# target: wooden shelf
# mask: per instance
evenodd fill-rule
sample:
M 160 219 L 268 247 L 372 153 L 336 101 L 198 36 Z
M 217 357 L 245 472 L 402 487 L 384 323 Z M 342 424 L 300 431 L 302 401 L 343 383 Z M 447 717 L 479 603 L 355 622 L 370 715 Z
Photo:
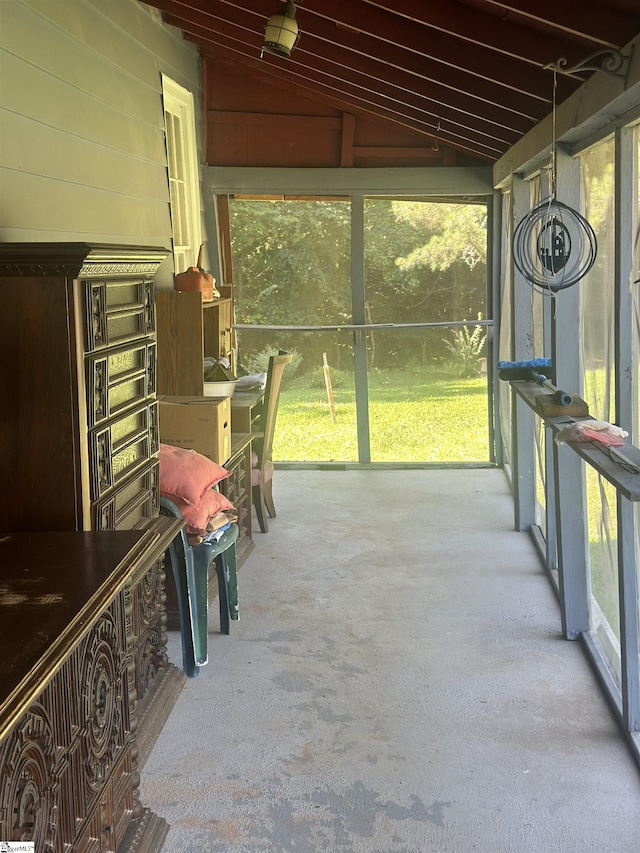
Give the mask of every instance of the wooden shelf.
M 233 308 L 231 298 L 222 298 L 209 302 L 203 302 L 201 292 L 156 291 L 157 352 L 157 394 L 172 396 L 204 396 L 204 357 L 216 358 L 227 357 L 233 365 L 232 338 L 232 318 Z
M 615 487 L 618 492 L 632 502 L 640 502 L 640 473 L 634 473 L 626 470 L 609 456 L 606 446 L 599 447 L 595 442 L 566 442 L 566 444 L 610 483 Z M 511 381 L 510 385 L 521 399 L 539 415 L 538 398 L 549 393 L 533 382 L 519 381 Z M 543 419 L 546 425 L 553 430 L 554 437 L 569 424 L 591 419 L 587 417 L 575 417 L 568 415 Z M 632 462 L 640 466 L 640 448 L 625 443 L 624 447 Z
M 204 393 L 204 357 L 227 357 L 235 370 L 232 342 L 233 301 L 231 288 L 226 286 L 222 297 L 211 302 L 203 302 L 201 292 L 156 291 L 157 352 L 157 391 L 159 395 L 203 397 Z M 238 567 L 242 564 L 253 547 L 252 535 L 251 472 L 251 423 L 246 423 L 239 417 L 236 426 L 231 414 L 232 439 L 230 457 L 222 463 L 229 472 L 229 477 L 220 484 L 220 489 L 236 506 L 240 531 L 236 546 Z M 169 607 L 170 627 L 174 625 L 177 617 L 177 605 L 170 596 Z M 210 572 L 210 590 L 216 591 L 215 568 Z

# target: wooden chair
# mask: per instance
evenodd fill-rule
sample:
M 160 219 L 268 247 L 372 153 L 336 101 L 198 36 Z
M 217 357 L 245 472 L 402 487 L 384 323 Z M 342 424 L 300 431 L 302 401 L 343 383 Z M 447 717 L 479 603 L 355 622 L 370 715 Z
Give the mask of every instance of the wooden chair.
M 230 634 L 230 621 L 239 619 L 236 559 L 236 542 L 239 532 L 237 524 L 231 524 L 218 541 L 189 546 L 184 528 L 171 542 L 168 551 L 176 587 L 182 642 L 183 670 L 188 677 L 198 676 L 199 667 L 208 663 L 208 605 L 209 591 L 208 586 L 209 566 L 214 562 L 217 575 L 221 633 Z M 169 516 L 182 517 L 179 507 L 171 500 L 161 496 L 160 503 L 160 512 Z
M 263 533 L 268 532 L 267 514 L 272 518 L 277 517 L 272 494 L 273 463 L 271 458 L 282 376 L 286 365 L 292 361 L 294 355 L 282 352 L 275 356 L 270 356 L 264 398 L 257 425 L 258 434 L 252 443 L 252 499 L 260 528 Z

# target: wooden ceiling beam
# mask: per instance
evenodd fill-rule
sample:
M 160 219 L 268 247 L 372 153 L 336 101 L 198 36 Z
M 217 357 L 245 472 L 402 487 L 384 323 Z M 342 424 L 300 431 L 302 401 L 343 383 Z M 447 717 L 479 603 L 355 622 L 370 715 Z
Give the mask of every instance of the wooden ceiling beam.
M 546 33 L 517 24 L 493 14 L 489 14 L 471 6 L 461 8 L 460 4 L 451 0 L 431 0 L 427 3 L 422 0 L 361 0 L 366 6 L 383 9 L 407 20 L 482 46 L 497 53 L 512 57 L 539 68 L 562 57 L 566 57 L 571 64 L 580 60 L 584 54 L 585 46 L 565 37 L 562 32 Z M 367 12 L 363 9 L 362 16 L 366 17 Z M 594 50 L 599 45 L 594 41 Z
M 418 90 L 422 87 L 436 87 L 445 101 L 455 101 L 459 95 L 478 102 L 477 115 L 493 108 L 512 112 L 534 122 L 546 115 L 551 107 L 552 79 L 549 74 L 549 91 L 546 99 L 525 95 L 450 67 L 445 68 L 437 63 L 366 36 L 358 37 L 348 31 L 338 30 L 326 21 L 318 19 L 314 24 L 314 30 L 304 32 L 296 52 L 300 50 L 302 43 L 307 53 L 328 59 L 346 67 L 362 68 L 365 63 L 370 71 L 373 65 L 376 69 L 372 75 L 374 79 L 386 79 L 392 74 L 409 75 L 405 78 L 407 89 Z M 181 26 L 180 19 L 217 31 L 229 32 L 229 24 L 246 30 L 252 43 L 257 39 L 261 45 L 262 34 L 255 33 L 255 17 L 245 15 L 242 9 L 228 7 L 223 0 L 192 0 L 187 4 L 178 0 L 158 0 L 158 7 L 177 16 L 175 26 Z M 575 81 L 568 81 L 572 92 L 576 87 Z
M 350 113 L 375 122 L 382 121 L 393 125 L 399 129 L 420 136 L 430 144 L 436 141 L 441 145 L 446 145 L 484 159 L 495 160 L 497 152 L 502 153 L 507 149 L 508 145 L 488 144 L 468 139 L 456 132 L 446 130 L 436 133 L 432 127 L 418 121 L 408 121 L 405 116 L 392 112 L 364 99 L 339 97 L 337 92 L 319 83 L 311 83 L 304 79 L 300 81 L 295 73 L 289 72 L 285 79 L 273 65 L 267 72 L 261 60 L 251 59 L 243 54 L 236 54 L 233 59 L 241 66 L 261 80 L 267 78 L 272 85 L 307 98 L 313 97 L 344 113 Z M 213 45 L 204 51 L 203 56 L 209 60 L 228 62 L 228 54 L 232 49 L 222 47 L 227 58 L 223 58 Z
M 596 51 L 599 46 L 621 48 L 630 40 L 629 33 L 638 31 L 640 27 L 640 15 L 631 15 L 604 3 L 597 3 L 592 0 L 556 0 L 542 3 L 538 0 L 485 0 L 486 3 L 496 8 L 501 17 L 512 20 L 515 15 L 518 19 L 527 18 L 545 27 L 545 31 L 552 33 L 561 32 L 572 37 L 592 42 Z
M 382 103 L 388 103 L 398 107 L 416 110 L 421 117 L 431 123 L 434 129 L 444 123 L 454 124 L 465 130 L 472 131 L 494 141 L 508 143 L 520 134 L 519 128 L 530 127 L 531 121 L 511 115 L 506 117 L 496 111 L 495 117 L 477 115 L 471 111 L 474 105 L 468 102 L 459 103 L 450 98 L 446 99 L 440 98 L 426 88 L 419 91 L 411 91 L 394 81 L 375 79 L 375 98 Z M 337 87 L 342 87 L 346 84 L 357 88 L 371 97 L 373 76 L 365 70 L 343 67 L 336 69 L 336 65 L 320 57 L 313 57 L 301 63 L 300 73 L 308 75 L 308 69 L 312 71 L 311 80 L 319 74 Z M 286 68 L 282 72 L 286 77 Z
M 223 62 L 225 57 L 257 78 L 340 111 L 408 131 L 423 140 L 437 140 L 456 149 L 493 159 L 550 114 L 554 78 L 543 66 L 563 58 L 572 66 L 601 48 L 623 48 L 640 30 L 640 0 L 465 0 L 296 0 L 302 39 L 289 59 L 267 53 L 260 59 L 266 21 L 279 7 L 276 0 L 151 0 L 151 4 L 165 13 L 165 20 L 184 31 L 203 53 Z M 581 81 L 558 74 L 556 99 L 559 106 L 581 85 Z
M 457 123 L 430 119 L 424 112 L 416 111 L 398 110 L 393 101 L 384 105 L 377 100 L 372 100 L 364 87 L 339 90 L 327 85 L 319 78 L 312 82 L 289 71 L 284 76 L 276 66 L 270 66 L 266 74 L 264 63 L 239 56 L 237 60 L 253 77 L 284 89 L 294 90 L 294 82 L 296 93 L 306 98 L 322 96 L 326 104 L 345 113 L 353 112 L 374 121 L 392 121 L 400 129 L 428 138 L 430 144 L 437 140 L 456 146 L 471 144 L 485 150 L 506 150 L 511 143 L 493 136 L 476 132 Z M 203 54 L 210 60 L 228 64 L 224 53 L 218 53 L 214 47 Z M 331 105 L 327 99 L 331 97 Z
M 369 56 L 376 53 L 376 42 L 432 60 L 442 66 L 442 72 L 446 74 L 452 69 L 473 75 L 479 80 L 507 88 L 530 97 L 537 97 L 549 103 L 552 90 L 552 81 L 539 60 L 534 67 L 514 55 L 498 54 L 476 40 L 462 41 L 457 34 L 453 34 L 426 26 L 420 21 L 410 20 L 397 14 L 397 10 L 385 9 L 370 4 L 363 15 L 362 0 L 305 0 L 298 17 L 301 28 L 308 21 L 307 27 L 316 35 L 329 35 L 326 26 L 320 31 L 315 21 L 310 22 L 310 14 L 320 17 L 333 28 L 348 27 L 350 41 L 355 48 L 362 40 L 367 39 Z M 559 92 L 559 97 L 566 97 L 577 87 L 564 80 L 566 92 Z M 550 62 L 558 58 L 558 53 L 545 51 L 544 56 Z M 525 41 L 521 31 L 519 42 Z M 429 9 L 431 0 L 423 6 Z M 463 16 L 458 11 L 457 20 Z
M 534 122 L 529 118 L 511 114 L 499 108 L 492 109 L 464 95 L 453 96 L 437 87 L 422 86 L 419 90 L 412 89 L 412 80 L 399 71 L 385 72 L 385 79 L 377 79 L 375 75 L 380 71 L 373 62 L 354 68 L 345 64 L 340 68 L 324 57 L 307 54 L 301 44 L 288 60 L 266 55 L 259 67 L 266 72 L 269 68 L 274 69 L 286 80 L 294 66 L 299 80 L 306 78 L 311 86 L 321 78 L 344 99 L 354 94 L 361 97 L 363 92 L 372 103 L 378 103 L 391 109 L 418 116 L 423 127 L 426 121 L 434 132 L 439 124 L 460 125 L 462 134 L 468 130 L 486 137 L 485 142 L 512 143 L 515 139 L 532 127 Z M 238 39 L 240 31 L 225 22 L 218 22 L 215 29 L 187 23 L 184 17 L 179 19 L 168 16 L 166 22 L 184 27 L 191 38 L 201 45 L 212 45 L 222 52 Z M 241 40 L 235 46 L 236 55 L 252 53 L 252 46 Z

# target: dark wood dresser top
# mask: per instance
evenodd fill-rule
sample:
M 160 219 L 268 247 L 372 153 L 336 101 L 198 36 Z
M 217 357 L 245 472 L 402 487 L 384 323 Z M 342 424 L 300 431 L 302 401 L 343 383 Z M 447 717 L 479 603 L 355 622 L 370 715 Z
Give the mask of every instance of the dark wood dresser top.
M 147 531 L 109 531 L 105 532 L 74 532 L 19 534 L 5 534 L 0 539 L 0 737 L 53 675 L 79 638 L 84 635 L 128 579 L 138 564 L 148 553 L 148 545 L 157 537 Z

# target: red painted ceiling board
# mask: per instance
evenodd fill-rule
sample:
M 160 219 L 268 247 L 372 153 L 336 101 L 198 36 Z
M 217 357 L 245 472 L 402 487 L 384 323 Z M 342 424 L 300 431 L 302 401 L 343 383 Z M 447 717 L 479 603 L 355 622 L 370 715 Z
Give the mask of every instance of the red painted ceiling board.
M 165 21 L 183 30 L 204 56 L 227 59 L 230 79 L 240 72 L 251 76 L 256 92 L 237 87 L 235 108 L 249 113 L 264 95 L 260 88 L 278 88 L 283 94 L 280 103 L 295 104 L 310 114 L 328 112 L 356 115 L 358 121 L 387 126 L 393 133 L 410 134 L 429 146 L 435 135 L 460 152 L 493 161 L 552 110 L 553 74 L 543 66 L 564 57 L 571 66 L 606 44 L 622 48 L 640 32 L 640 0 L 451 0 L 301 0 L 296 12 L 302 38 L 289 59 L 266 54 L 259 59 L 267 17 L 279 10 L 279 0 L 157 0 L 152 4 L 165 13 Z M 579 87 L 581 81 L 558 75 L 557 100 L 559 104 Z

